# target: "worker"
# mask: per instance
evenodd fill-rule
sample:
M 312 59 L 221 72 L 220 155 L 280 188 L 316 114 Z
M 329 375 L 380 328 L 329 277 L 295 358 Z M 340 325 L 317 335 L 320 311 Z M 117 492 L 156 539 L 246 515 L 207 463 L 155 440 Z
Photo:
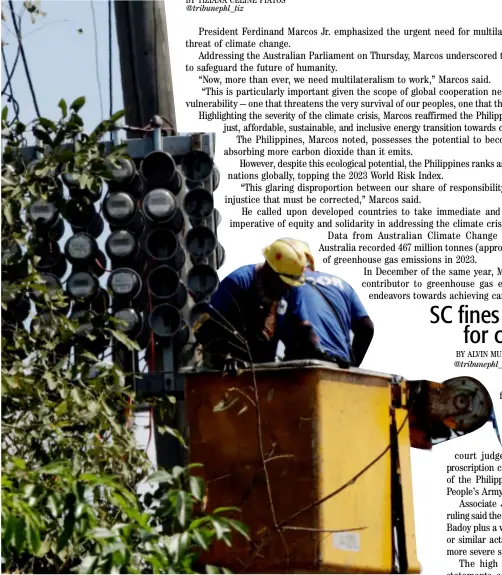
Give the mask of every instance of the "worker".
M 302 325 L 294 319 L 305 313 L 296 313 L 299 302 L 299 290 L 305 281 L 304 270 L 307 262 L 305 253 L 290 240 L 282 239 L 274 242 L 263 250 L 265 263 L 246 265 L 238 268 L 224 279 L 194 326 L 194 333 L 197 340 L 203 347 L 204 365 L 224 369 L 228 359 L 243 362 L 275 362 L 280 329 L 294 330 L 299 338 L 308 342 L 312 330 L 306 325 Z
M 301 319 L 308 321 L 318 339 L 318 351 L 313 358 L 333 361 L 343 368 L 351 366 L 360 366 L 372 340 L 374 331 L 373 323 L 353 288 L 344 280 L 326 273 L 315 271 L 315 262 L 309 247 L 307 243 L 297 240 L 287 239 L 304 252 L 307 260 L 305 286 L 299 290 L 303 301 L 298 304 L 302 310 Z M 305 358 L 305 351 L 298 345 L 285 341 L 286 351 L 285 359 L 296 359 Z M 354 338 L 351 343 L 351 330 Z M 308 353 L 313 353 L 311 348 Z

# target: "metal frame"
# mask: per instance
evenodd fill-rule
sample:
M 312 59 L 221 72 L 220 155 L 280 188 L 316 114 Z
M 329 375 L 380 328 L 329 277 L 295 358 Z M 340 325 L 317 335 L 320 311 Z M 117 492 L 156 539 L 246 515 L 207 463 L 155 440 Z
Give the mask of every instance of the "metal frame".
M 159 414 L 155 414 L 155 440 L 157 448 L 157 460 L 160 465 L 167 467 L 177 464 L 183 464 L 183 456 L 176 440 L 171 443 L 157 433 L 157 427 L 166 423 L 175 427 L 183 434 L 184 424 L 184 376 L 176 365 L 176 359 L 171 342 L 166 342 L 164 346 L 159 339 L 158 354 L 154 361 L 155 371 L 144 373 L 135 373 L 133 385 L 139 396 L 150 397 L 172 395 L 177 398 L 177 413 L 173 421 L 161 421 Z M 162 136 L 162 128 L 152 123 L 153 130 L 145 133 L 145 137 L 125 140 L 121 141 L 120 134 L 121 128 L 117 128 L 112 132 L 110 140 L 104 142 L 106 156 L 118 144 L 126 144 L 124 153 L 134 160 L 140 160 L 153 151 L 163 151 L 171 155 L 178 165 L 183 156 L 195 150 L 203 151 L 214 159 L 216 134 L 212 133 L 191 133 L 173 136 Z M 27 163 L 41 157 L 43 145 L 25 147 L 19 151 L 22 157 Z M 183 200 L 187 189 L 185 180 L 183 187 L 175 199 L 185 218 L 185 234 L 191 226 L 183 208 Z M 197 187 L 202 187 L 213 193 L 213 179 L 211 175 L 205 180 L 197 183 Z M 186 284 L 186 276 L 192 265 L 188 257 L 186 263 L 179 273 L 182 281 Z M 123 363 L 119 344 L 112 345 L 114 361 Z M 208 227 L 216 234 L 216 219 L 212 214 L 203 224 Z M 134 361 L 129 351 L 123 367 L 127 370 L 131 361 L 137 364 L 137 356 Z M 216 249 L 207 262 L 216 269 Z M 186 306 L 182 314 L 187 322 L 189 310 Z M 74 144 L 68 143 L 62 147 L 70 150 Z M 194 341 L 192 334 L 190 340 Z
M 162 150 L 173 156 L 183 155 L 189 153 L 193 148 L 193 138 L 194 134 L 187 134 L 183 135 L 162 137 Z M 126 140 L 121 143 L 127 144 L 126 154 L 135 160 L 143 157 L 155 149 L 153 138 L 147 137 Z M 200 149 L 213 157 L 215 152 L 215 133 L 197 133 L 197 137 L 200 142 Z M 28 146 L 20 150 L 23 157 L 29 161 L 37 159 L 40 153 L 36 146 Z M 110 152 L 114 144 L 110 141 L 104 142 L 106 154 Z M 73 144 L 66 144 L 63 148 L 71 148 Z

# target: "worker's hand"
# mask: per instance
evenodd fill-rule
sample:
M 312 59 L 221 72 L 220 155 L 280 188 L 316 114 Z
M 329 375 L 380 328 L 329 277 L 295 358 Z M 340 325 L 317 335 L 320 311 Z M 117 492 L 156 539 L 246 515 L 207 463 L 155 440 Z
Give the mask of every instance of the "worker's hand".
M 318 344 L 318 339 L 313 330 L 311 325 L 307 322 L 303 322 L 294 328 L 294 336 L 291 345 L 286 350 L 286 359 L 289 360 L 317 359 L 320 355 L 321 351 Z
M 240 375 L 243 369 L 249 368 L 249 364 L 243 360 L 237 359 L 231 357 L 227 357 L 224 362 L 222 371 L 223 375 L 228 375 L 234 377 Z

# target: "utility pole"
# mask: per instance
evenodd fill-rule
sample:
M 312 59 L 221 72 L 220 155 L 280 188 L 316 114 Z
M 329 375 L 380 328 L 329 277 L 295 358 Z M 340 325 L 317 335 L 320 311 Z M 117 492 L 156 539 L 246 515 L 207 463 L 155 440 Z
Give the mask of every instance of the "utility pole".
M 163 0 L 134 1 L 126 0 L 115 0 L 116 25 L 119 48 L 122 83 L 126 116 L 126 121 L 129 125 L 143 127 L 148 125 L 152 117 L 157 114 L 165 118 L 175 130 L 176 122 L 166 20 L 165 4 Z
M 129 126 L 146 127 L 155 115 L 161 115 L 176 132 L 176 121 L 167 31 L 165 5 L 163 0 L 134 1 L 126 0 L 114 1 L 126 122 Z M 178 398 L 175 417 L 162 416 L 158 408 L 154 412 L 153 421 L 157 463 L 160 467 L 169 468 L 176 464 L 183 464 L 179 441 L 169 434 L 161 435 L 158 430 L 159 426 L 177 427 L 182 434 L 184 402 Z M 153 362 L 158 371 L 173 369 L 171 364 L 163 356 L 162 349 Z

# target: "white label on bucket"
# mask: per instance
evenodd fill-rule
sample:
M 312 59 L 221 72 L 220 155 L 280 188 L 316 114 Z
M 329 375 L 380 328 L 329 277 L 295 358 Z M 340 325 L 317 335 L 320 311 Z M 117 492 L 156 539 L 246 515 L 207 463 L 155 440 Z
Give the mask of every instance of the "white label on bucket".
M 360 551 L 360 534 L 356 532 L 340 532 L 333 534 L 333 547 L 340 550 L 347 551 L 353 551 L 355 552 Z

